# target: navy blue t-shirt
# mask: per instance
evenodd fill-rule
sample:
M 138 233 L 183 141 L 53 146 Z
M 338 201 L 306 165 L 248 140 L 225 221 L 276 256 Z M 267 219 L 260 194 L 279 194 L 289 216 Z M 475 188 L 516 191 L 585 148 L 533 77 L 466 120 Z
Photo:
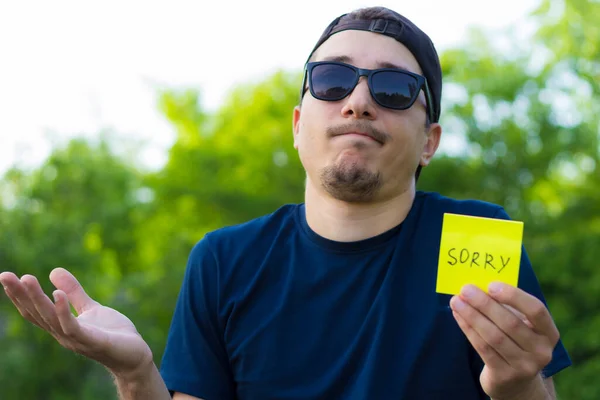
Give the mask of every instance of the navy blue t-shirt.
M 161 373 L 169 389 L 208 400 L 401 399 L 486 399 L 478 381 L 483 363 L 456 323 L 449 308 L 450 296 L 435 293 L 443 213 L 452 213 L 504 219 L 509 218 L 502 207 L 479 201 L 457 201 L 434 193 L 418 192 L 412 207 L 403 224 L 375 237 L 351 243 L 331 241 L 318 235 L 307 226 L 304 205 L 286 205 L 269 215 L 238 225 L 217 230 L 206 235 L 192 250 L 177 304 L 161 366 Z M 523 248 L 519 281 L 519 287 L 545 301 L 526 253 Z M 563 345 L 559 343 L 544 374 L 549 377 L 572 363 Z

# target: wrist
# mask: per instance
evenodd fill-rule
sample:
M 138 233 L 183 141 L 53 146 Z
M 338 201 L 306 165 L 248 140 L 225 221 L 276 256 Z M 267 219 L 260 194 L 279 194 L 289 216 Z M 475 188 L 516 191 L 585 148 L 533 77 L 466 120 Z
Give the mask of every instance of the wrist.
M 154 362 L 141 366 L 134 371 L 123 373 L 113 374 L 118 394 L 119 400 L 162 400 L 171 399 L 166 387 Z
M 517 391 L 509 396 L 505 397 L 492 398 L 492 400 L 552 400 L 541 375 L 538 375 L 535 379 L 525 385 Z
M 132 370 L 119 370 L 109 369 L 109 371 L 117 382 L 130 386 L 134 386 L 148 381 L 155 373 L 157 369 L 152 358 L 145 361 L 138 366 Z

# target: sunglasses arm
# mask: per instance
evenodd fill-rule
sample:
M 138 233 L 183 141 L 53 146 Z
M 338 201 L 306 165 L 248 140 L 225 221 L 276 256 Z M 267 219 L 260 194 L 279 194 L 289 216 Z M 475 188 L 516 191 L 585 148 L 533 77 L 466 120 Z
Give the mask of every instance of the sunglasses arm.
M 304 70 L 301 88 L 300 98 L 300 102 L 302 102 L 302 100 L 308 88 L 307 87 L 307 80 L 308 74 L 308 70 L 305 66 Z
M 424 89 L 425 87 L 425 93 L 427 105 L 427 110 L 429 115 L 429 119 L 432 124 L 435 121 L 434 116 L 433 103 L 432 99 L 431 94 L 427 80 L 425 80 Z

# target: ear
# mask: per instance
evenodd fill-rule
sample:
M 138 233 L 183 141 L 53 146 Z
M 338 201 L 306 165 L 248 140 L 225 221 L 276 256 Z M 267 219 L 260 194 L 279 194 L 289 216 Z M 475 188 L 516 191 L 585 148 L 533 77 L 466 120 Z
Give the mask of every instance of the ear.
M 299 133 L 300 121 L 301 111 L 301 107 L 302 106 L 298 105 L 294 107 L 293 114 L 293 127 L 294 143 L 294 147 L 297 151 L 298 145 L 297 141 Z
M 440 141 L 442 132 L 442 126 L 438 123 L 431 123 L 426 134 L 426 140 L 420 160 L 420 165 L 427 166 L 430 162 L 433 157 L 439 146 Z

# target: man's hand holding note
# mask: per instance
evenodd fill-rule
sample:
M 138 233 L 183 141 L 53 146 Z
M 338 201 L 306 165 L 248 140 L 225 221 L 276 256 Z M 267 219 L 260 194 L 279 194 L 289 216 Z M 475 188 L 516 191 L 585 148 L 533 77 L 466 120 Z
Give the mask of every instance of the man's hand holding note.
M 548 393 L 540 373 L 551 360 L 553 350 L 559 339 L 559 333 L 546 307 L 540 300 L 517 287 L 521 257 L 523 222 L 445 214 L 442 234 L 436 292 L 454 295 L 450 303 L 456 321 L 485 364 L 479 379 L 484 390 L 492 399 L 502 400 L 547 398 Z

